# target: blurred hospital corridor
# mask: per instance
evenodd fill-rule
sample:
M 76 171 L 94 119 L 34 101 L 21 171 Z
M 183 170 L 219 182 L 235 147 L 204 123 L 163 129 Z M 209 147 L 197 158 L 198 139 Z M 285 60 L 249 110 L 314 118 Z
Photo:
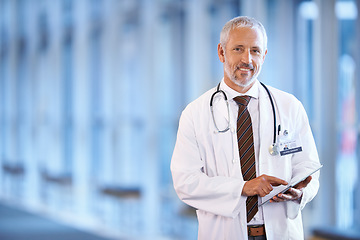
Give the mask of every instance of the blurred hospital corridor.
M 360 239 L 360 14 L 360 0 L 0 0 L 0 240 L 92 240 L 121 239 L 140 240 L 197 240 L 198 225 L 195 210 L 181 202 L 175 192 L 170 167 L 181 113 L 188 104 L 221 81 L 224 73 L 217 51 L 221 29 L 228 20 L 240 15 L 252 16 L 262 22 L 267 32 L 268 50 L 259 78 L 263 83 L 294 95 L 303 105 L 307 114 L 321 163 L 320 187 L 316 197 L 302 211 L 305 240 Z

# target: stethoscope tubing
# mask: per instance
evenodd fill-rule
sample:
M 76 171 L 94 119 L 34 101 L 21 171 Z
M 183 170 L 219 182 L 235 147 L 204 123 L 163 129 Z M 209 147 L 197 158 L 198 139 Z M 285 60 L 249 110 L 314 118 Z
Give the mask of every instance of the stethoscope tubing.
M 210 107 L 213 120 L 213 121 L 218 132 L 223 133 L 229 130 L 230 129 L 230 125 L 228 123 L 228 125 L 224 130 L 220 130 L 216 124 L 215 118 L 213 110 L 213 100 L 216 94 L 220 93 L 223 95 L 226 102 L 227 107 L 228 111 L 228 119 L 230 119 L 230 113 L 227 95 L 226 94 L 223 90 L 220 89 L 220 82 L 217 86 L 216 90 L 212 95 L 210 101 Z M 273 129 L 273 145 L 277 144 L 276 143 L 276 113 L 274 103 L 270 92 L 266 85 L 261 82 L 260 83 L 265 89 L 269 97 L 272 108 L 273 116 L 273 120 L 274 124 Z
M 270 101 L 272 108 L 273 113 L 273 117 L 274 121 L 273 119 L 274 124 L 273 131 L 274 129 L 273 136 L 273 144 L 277 143 L 276 142 L 276 115 L 275 108 L 271 94 L 269 90 L 266 85 L 261 82 L 259 83 L 264 87 L 267 92 L 267 93 L 269 96 Z

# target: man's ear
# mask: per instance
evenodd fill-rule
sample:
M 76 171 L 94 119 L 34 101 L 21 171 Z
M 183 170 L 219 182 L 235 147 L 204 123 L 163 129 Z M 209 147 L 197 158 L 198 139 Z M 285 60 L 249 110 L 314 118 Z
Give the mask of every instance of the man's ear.
M 223 48 L 219 42 L 218 47 L 218 53 L 219 59 L 223 64 L 225 61 L 225 52 Z
M 266 55 L 267 55 L 267 50 L 266 48 L 264 55 L 263 56 L 262 63 L 264 63 Z

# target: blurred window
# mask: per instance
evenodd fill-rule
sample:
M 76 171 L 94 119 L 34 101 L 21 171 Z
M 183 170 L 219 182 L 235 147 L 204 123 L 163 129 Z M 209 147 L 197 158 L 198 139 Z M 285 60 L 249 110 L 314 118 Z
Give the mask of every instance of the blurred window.
M 91 175 L 96 178 L 100 171 L 101 164 L 103 153 L 103 143 L 104 123 L 103 116 L 104 118 L 103 109 L 103 88 L 101 79 L 102 63 L 101 45 L 102 37 L 102 1 L 98 1 L 90 0 L 90 20 L 91 26 L 89 44 L 89 67 L 90 97 L 89 101 L 90 101 L 89 107 L 91 127 L 91 145 L 90 149 L 91 163 Z
M 356 127 L 355 88 L 355 75 L 356 67 L 355 60 L 359 45 L 355 43 L 360 41 L 356 39 L 356 20 L 358 16 L 358 11 L 354 1 L 337 1 L 335 7 L 335 12 L 338 20 L 339 28 L 339 44 L 338 67 L 339 71 L 338 80 L 338 91 L 337 122 L 340 123 L 337 127 L 338 137 L 338 154 L 336 164 L 337 202 L 336 210 L 337 216 L 337 226 L 342 229 L 347 229 L 355 226 L 355 205 L 358 200 L 356 200 L 355 191 L 359 188 L 358 181 L 358 168 L 359 163 L 356 154 L 357 139 L 358 131 Z
M 63 77 L 62 81 L 63 85 L 60 89 L 62 89 L 62 101 L 63 99 L 62 108 L 62 115 L 63 119 L 62 119 L 64 131 L 63 142 L 63 157 L 64 155 L 63 164 L 63 170 L 67 173 L 72 173 L 73 152 L 73 148 L 74 144 L 73 139 L 73 47 L 72 10 L 72 6 L 71 1 L 65 0 L 63 3 L 63 11 L 64 15 L 63 20 L 64 31 L 62 55 L 62 71 Z
M 295 78 L 296 76 L 295 87 L 295 95 L 300 99 L 304 106 L 308 115 L 310 123 L 314 117 L 314 83 L 315 85 L 314 76 L 314 46 L 313 41 L 314 21 L 318 18 L 319 12 L 318 7 L 316 3 L 311 1 L 304 1 L 299 4 L 298 9 L 297 21 L 296 38 L 296 47 L 295 49 L 298 62 L 294 63 L 298 66 L 294 69 L 296 70 Z

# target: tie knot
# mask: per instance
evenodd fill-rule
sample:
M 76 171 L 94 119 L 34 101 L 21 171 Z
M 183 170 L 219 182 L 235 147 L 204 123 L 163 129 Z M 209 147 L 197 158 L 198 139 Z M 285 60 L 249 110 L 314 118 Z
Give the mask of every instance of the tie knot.
M 233 98 L 235 102 L 239 105 L 242 105 L 246 107 L 250 101 L 250 98 L 252 97 L 245 95 L 243 96 L 238 96 L 234 98 Z

